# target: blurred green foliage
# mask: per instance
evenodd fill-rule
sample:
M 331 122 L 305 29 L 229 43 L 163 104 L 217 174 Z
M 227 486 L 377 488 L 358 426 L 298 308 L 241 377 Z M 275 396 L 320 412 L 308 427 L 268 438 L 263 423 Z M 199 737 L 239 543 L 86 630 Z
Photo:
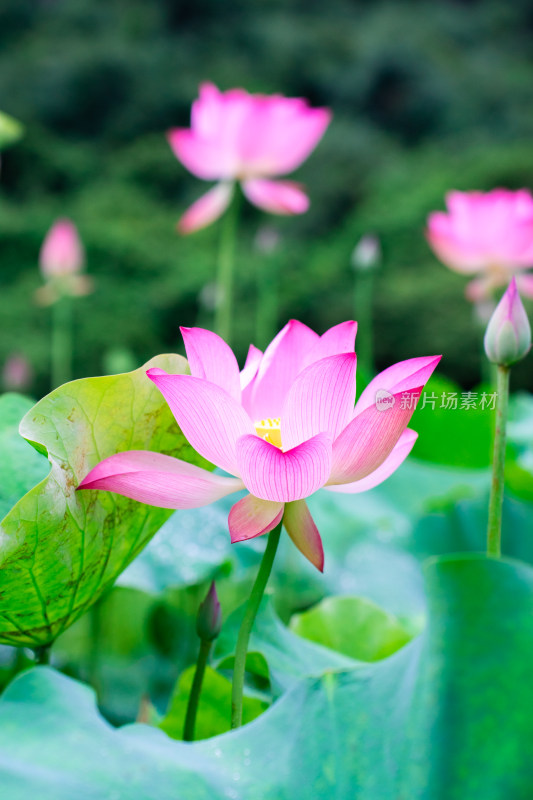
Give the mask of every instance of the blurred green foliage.
M 468 387 L 479 380 L 479 329 L 462 294 L 464 281 L 437 263 L 423 238 L 426 213 L 441 206 L 446 189 L 533 186 L 532 113 L 530 101 L 533 12 L 528 0 L 472 0 L 400 1 L 312 0 L 194 0 L 3 0 L 0 10 L 0 107 L 25 125 L 25 139 L 3 154 L 0 199 L 1 363 L 11 351 L 25 352 L 36 370 L 36 393 L 48 390 L 49 312 L 34 305 L 33 294 L 40 281 L 36 266 L 39 246 L 51 222 L 60 215 L 75 219 L 88 250 L 88 268 L 96 283 L 96 293 L 77 302 L 75 375 L 99 374 L 110 367 L 109 349 L 128 354 L 138 365 L 157 352 L 177 349 L 179 324 L 211 323 L 210 312 L 200 304 L 200 291 L 213 279 L 218 230 L 214 227 L 188 238 L 179 238 L 173 227 L 180 213 L 208 186 L 187 174 L 171 153 L 163 134 L 168 127 L 188 124 L 190 106 L 199 82 L 210 78 L 223 88 L 244 84 L 249 90 L 301 95 L 333 109 L 335 119 L 323 142 L 296 176 L 308 185 L 313 204 L 309 213 L 298 219 L 269 218 L 245 207 L 240 244 L 236 342 L 240 356 L 256 333 L 255 286 L 270 273 L 279 275 L 277 319 L 269 321 L 271 328 L 295 316 L 320 329 L 352 315 L 351 250 L 361 234 L 371 230 L 381 237 L 385 260 L 377 281 L 376 352 L 378 367 L 408 356 L 443 351 L 442 371 Z M 267 256 L 257 245 L 257 233 L 266 223 L 280 234 L 280 246 Z M 527 367 L 516 369 L 516 385 L 533 387 Z M 262 346 L 267 333 L 264 319 L 257 323 Z

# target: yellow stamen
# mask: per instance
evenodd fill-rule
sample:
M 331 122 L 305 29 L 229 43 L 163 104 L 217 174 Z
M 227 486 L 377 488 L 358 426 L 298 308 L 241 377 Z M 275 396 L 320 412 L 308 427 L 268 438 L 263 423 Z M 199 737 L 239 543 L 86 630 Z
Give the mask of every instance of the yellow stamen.
M 258 435 L 265 440 L 279 448 L 282 447 L 280 424 L 280 418 L 266 418 L 254 423 L 255 428 Z

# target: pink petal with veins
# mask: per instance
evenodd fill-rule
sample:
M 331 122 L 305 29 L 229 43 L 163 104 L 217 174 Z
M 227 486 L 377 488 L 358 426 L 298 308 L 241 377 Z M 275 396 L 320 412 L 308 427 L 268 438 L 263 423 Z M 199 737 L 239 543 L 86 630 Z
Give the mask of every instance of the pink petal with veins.
M 262 535 L 269 532 L 278 525 L 282 518 L 284 510 L 284 503 L 260 499 L 249 494 L 233 505 L 228 518 L 230 534 L 232 543 L 242 541 Z
M 304 324 L 291 319 L 266 348 L 255 379 L 251 402 L 251 416 L 255 420 L 280 417 L 287 392 L 298 374 L 302 368 L 305 356 L 309 350 L 318 340 L 319 336 Z
M 286 396 L 281 416 L 281 437 L 284 449 L 288 451 L 319 433 L 328 433 L 333 441 L 346 426 L 352 417 L 354 408 L 356 387 L 356 353 L 345 353 L 324 358 L 312 364 L 299 373 Z
M 424 386 L 410 388 L 409 394 L 409 402 L 402 402 L 404 391 L 393 395 L 394 402 L 381 410 L 375 405 L 370 406 L 356 416 L 334 442 L 332 453 L 332 467 L 328 485 L 350 483 L 366 477 L 380 466 L 390 454 L 405 430 L 414 411 L 414 403 L 411 398 L 418 399 Z
M 149 369 L 147 374 L 164 396 L 181 430 L 192 447 L 210 462 L 234 475 L 239 475 L 237 464 L 236 447 L 237 440 L 244 435 L 254 433 L 255 429 L 244 409 L 223 389 L 208 381 L 186 375 L 170 375 L 159 369 Z
M 326 331 L 316 342 L 304 358 L 303 363 L 304 367 L 320 359 L 330 356 L 343 353 L 349 353 L 354 351 L 356 332 L 357 334 L 357 322 L 353 321 L 347 321 L 334 326 Z
M 300 551 L 319 571 L 323 572 L 324 566 L 324 554 L 322 542 L 319 532 L 304 499 L 286 504 L 283 519 L 283 523 L 293 542 Z
M 202 328 L 190 328 L 180 327 L 192 376 L 210 381 L 227 391 L 239 404 L 241 399 L 240 377 L 238 363 L 232 350 L 220 336 L 213 332 Z
M 362 393 L 355 407 L 354 417 L 365 409 L 375 404 L 377 393 L 385 391 L 394 394 L 402 392 L 408 392 L 417 387 L 424 386 L 438 364 L 442 356 L 433 356 L 429 357 L 420 357 L 406 360 L 395 364 L 381 372 L 370 382 Z
M 206 470 L 178 459 L 155 452 L 143 451 L 128 451 L 116 454 L 104 460 L 91 470 L 78 487 L 78 489 L 98 489 L 116 493 L 146 504 L 165 508 L 180 509 L 194 508 L 206 505 L 243 488 L 242 480 L 212 474 Z
M 251 344 L 249 348 L 245 364 L 243 369 L 240 374 L 240 378 L 242 394 L 242 405 L 251 416 L 252 409 L 252 398 L 255 379 L 263 356 L 263 352 Z
M 401 435 L 398 441 L 385 461 L 365 478 L 349 483 L 326 486 L 325 488 L 329 491 L 344 493 L 360 493 L 371 489 L 382 483 L 394 473 L 407 457 L 411 451 L 418 436 L 416 432 L 408 428 Z
M 254 435 L 247 435 L 240 438 L 237 443 L 237 457 L 239 472 L 246 487 L 255 497 L 278 502 L 289 502 L 309 496 L 326 483 L 331 470 L 331 438 L 326 434 L 319 434 L 287 452 L 283 452 L 272 444 Z

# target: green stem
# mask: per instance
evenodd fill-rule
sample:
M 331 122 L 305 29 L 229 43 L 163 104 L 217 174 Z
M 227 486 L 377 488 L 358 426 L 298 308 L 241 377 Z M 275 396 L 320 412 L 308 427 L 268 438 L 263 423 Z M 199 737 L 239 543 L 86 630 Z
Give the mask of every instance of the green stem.
M 265 257 L 258 266 L 256 278 L 257 292 L 257 300 L 255 334 L 255 342 L 258 347 L 264 347 L 273 338 L 278 315 L 278 297 L 279 293 L 278 284 L 279 273 L 278 266 L 278 260 L 275 255 L 271 258 Z
M 49 665 L 50 661 L 51 644 L 49 644 L 34 648 L 34 652 L 37 665 Z
M 493 465 L 487 536 L 487 555 L 498 558 L 501 554 L 501 529 L 504 488 L 505 455 L 506 447 L 506 427 L 508 407 L 510 367 L 498 366 L 497 373 L 496 419 L 495 424 L 493 458 Z
M 239 202 L 238 190 L 236 187 L 235 196 L 222 221 L 222 227 L 218 259 L 216 283 L 219 295 L 215 313 L 215 330 L 226 342 L 231 343 L 232 318 L 233 312 L 234 270 L 235 264 L 235 249 Z
M 52 389 L 71 380 L 72 374 L 71 370 L 72 354 L 72 309 L 70 297 L 62 296 L 52 306 L 52 331 L 51 354 L 51 375 Z
M 369 376 L 374 374 L 373 356 L 374 345 L 373 338 L 373 306 L 375 275 L 372 268 L 365 270 L 358 270 L 355 274 L 354 296 L 355 318 L 358 323 L 358 344 L 357 348 L 358 366 Z
M 194 676 L 190 694 L 189 696 L 183 735 L 184 741 L 194 741 L 195 724 L 204 675 L 212 643 L 213 642 L 201 639 L 199 652 Z
M 88 609 L 88 620 L 89 630 L 87 640 L 88 647 L 87 656 L 87 674 L 88 682 L 92 687 L 99 698 L 102 689 L 100 679 L 100 656 L 102 632 L 102 622 L 103 602 L 101 598 Z
M 271 572 L 281 533 L 282 521 L 270 532 L 267 544 L 247 605 L 244 617 L 241 624 L 236 645 L 232 691 L 232 707 L 231 728 L 238 728 L 242 723 L 242 713 L 245 667 L 249 640 L 252 628 L 267 584 Z

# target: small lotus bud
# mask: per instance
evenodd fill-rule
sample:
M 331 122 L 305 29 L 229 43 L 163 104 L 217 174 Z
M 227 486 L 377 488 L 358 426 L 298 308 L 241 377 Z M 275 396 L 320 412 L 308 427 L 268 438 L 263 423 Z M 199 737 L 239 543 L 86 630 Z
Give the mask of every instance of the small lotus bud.
M 54 279 L 63 278 L 77 273 L 82 269 L 84 261 L 84 251 L 75 225 L 69 219 L 61 219 L 56 221 L 47 234 L 40 251 L 40 265 L 43 276 L 47 279 Z
M 204 641 L 211 641 L 217 638 L 220 632 L 222 625 L 222 620 L 221 609 L 216 590 L 215 582 L 213 581 L 205 599 L 200 605 L 197 617 L 197 621 L 196 628 L 199 638 Z
M 381 259 L 381 248 L 379 240 L 375 235 L 369 234 L 365 234 L 359 241 L 352 253 L 351 260 L 352 267 L 356 270 L 368 270 L 376 267 Z
M 28 389 L 33 380 L 33 370 L 30 363 L 23 355 L 17 354 L 12 354 L 5 362 L 2 373 L 2 381 L 4 388 L 8 391 L 23 391 Z
M 524 358 L 531 348 L 531 330 L 528 318 L 517 289 L 516 281 L 514 276 L 495 310 L 490 320 L 485 334 L 484 345 L 487 356 L 490 361 L 501 366 L 509 366 Z

